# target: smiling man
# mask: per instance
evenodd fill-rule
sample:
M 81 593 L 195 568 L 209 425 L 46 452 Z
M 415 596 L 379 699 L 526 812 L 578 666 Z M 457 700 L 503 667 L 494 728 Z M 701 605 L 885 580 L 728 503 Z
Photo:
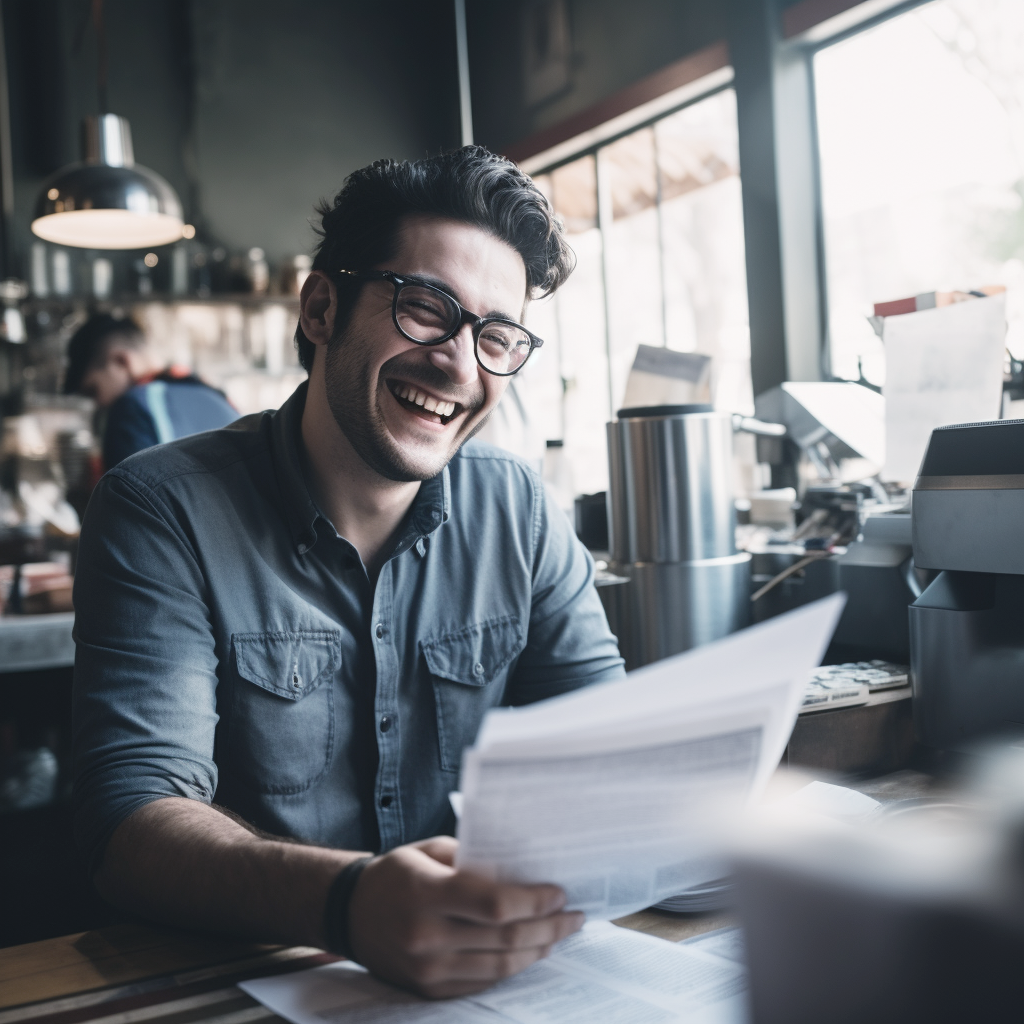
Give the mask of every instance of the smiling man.
M 98 886 L 111 903 L 157 920 L 273 941 L 319 945 L 353 956 L 382 977 L 438 998 L 478 990 L 531 964 L 582 923 L 555 886 L 499 884 L 456 869 L 449 792 L 457 787 L 460 759 L 489 707 L 528 703 L 623 674 L 622 664 L 593 587 L 593 565 L 532 471 L 510 455 L 469 440 L 495 408 L 508 382 L 543 342 L 520 325 L 528 300 L 562 284 L 572 258 L 546 200 L 513 164 L 471 147 L 414 164 L 381 161 L 352 175 L 322 218 L 322 240 L 302 294 L 297 343 L 310 379 L 278 410 L 129 458 L 103 479 L 87 511 L 76 578 L 75 773 L 78 836 Z

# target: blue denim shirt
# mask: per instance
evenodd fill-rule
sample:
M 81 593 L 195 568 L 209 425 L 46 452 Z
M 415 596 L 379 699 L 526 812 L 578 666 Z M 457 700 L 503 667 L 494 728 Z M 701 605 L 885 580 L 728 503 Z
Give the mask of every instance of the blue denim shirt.
M 150 800 L 176 795 L 226 806 L 266 831 L 337 848 L 381 850 L 453 829 L 447 794 L 457 786 L 461 753 L 473 740 L 488 707 L 528 703 L 623 674 L 622 662 L 593 585 L 593 565 L 562 512 L 548 503 L 537 475 L 513 456 L 477 442 L 468 443 L 440 475 L 423 484 L 374 587 L 354 547 L 318 512 L 299 468 L 300 427 L 306 384 L 277 412 L 247 417 L 231 427 L 183 439 L 130 457 L 103 478 L 85 514 L 75 585 L 74 769 L 78 839 L 93 869 L 118 823 Z

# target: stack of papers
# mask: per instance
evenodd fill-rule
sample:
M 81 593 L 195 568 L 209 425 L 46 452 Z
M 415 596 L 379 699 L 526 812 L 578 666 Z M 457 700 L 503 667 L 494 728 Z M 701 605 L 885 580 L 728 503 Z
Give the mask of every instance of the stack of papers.
M 613 919 L 722 878 L 724 840 L 742 808 L 758 796 L 780 761 L 803 699 L 808 678 L 821 659 L 843 608 L 844 596 L 835 595 L 700 648 L 633 672 L 624 680 L 601 684 L 522 708 L 493 710 L 486 715 L 476 745 L 464 753 L 457 865 L 502 881 L 555 883 L 566 890 L 569 909 L 583 910 L 590 919 Z
M 746 980 L 736 933 L 730 930 L 711 942 L 676 944 L 604 923 L 594 923 L 559 944 L 547 959 L 477 995 L 431 1003 L 378 981 L 358 966 L 345 961 L 291 974 L 242 982 L 239 987 L 274 1012 L 294 1024 L 560 1024 L 673 1024 L 739 1024 L 745 1020 Z

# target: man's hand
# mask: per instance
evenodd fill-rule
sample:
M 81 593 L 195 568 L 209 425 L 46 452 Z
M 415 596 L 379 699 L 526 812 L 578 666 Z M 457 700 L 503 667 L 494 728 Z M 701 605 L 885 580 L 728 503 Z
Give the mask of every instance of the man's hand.
M 353 893 L 350 905 L 350 945 L 360 962 L 379 977 L 432 998 L 449 998 L 482 990 L 499 980 L 517 973 L 549 954 L 552 945 L 581 928 L 584 914 L 563 912 L 564 892 L 554 885 L 520 885 L 499 883 L 453 868 L 457 841 L 448 837 L 438 837 L 392 850 L 367 864 Z
M 339 871 L 364 854 L 285 842 L 258 834 L 233 817 L 196 800 L 165 798 L 143 806 L 121 824 L 111 838 L 95 880 L 102 895 L 125 910 L 180 927 L 207 929 L 262 941 L 325 947 L 324 915 L 328 892 Z M 499 884 L 454 868 L 455 839 L 439 837 L 395 849 L 370 861 L 360 876 L 349 905 L 349 942 L 358 960 L 381 978 L 437 999 L 479 991 L 545 957 L 553 944 L 582 927 L 583 914 L 562 912 L 564 894 L 557 886 Z

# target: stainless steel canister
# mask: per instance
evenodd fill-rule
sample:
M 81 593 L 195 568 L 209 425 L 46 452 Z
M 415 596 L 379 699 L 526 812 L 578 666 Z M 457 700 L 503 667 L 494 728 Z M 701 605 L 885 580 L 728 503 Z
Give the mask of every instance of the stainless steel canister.
M 627 585 L 610 588 L 602 595 L 612 629 L 616 634 L 628 668 L 635 668 L 724 636 L 750 623 L 750 555 L 736 550 L 733 475 L 733 434 L 738 424 L 731 413 L 717 412 L 704 404 L 623 409 L 607 427 L 610 471 L 609 506 L 610 571 L 630 579 Z

